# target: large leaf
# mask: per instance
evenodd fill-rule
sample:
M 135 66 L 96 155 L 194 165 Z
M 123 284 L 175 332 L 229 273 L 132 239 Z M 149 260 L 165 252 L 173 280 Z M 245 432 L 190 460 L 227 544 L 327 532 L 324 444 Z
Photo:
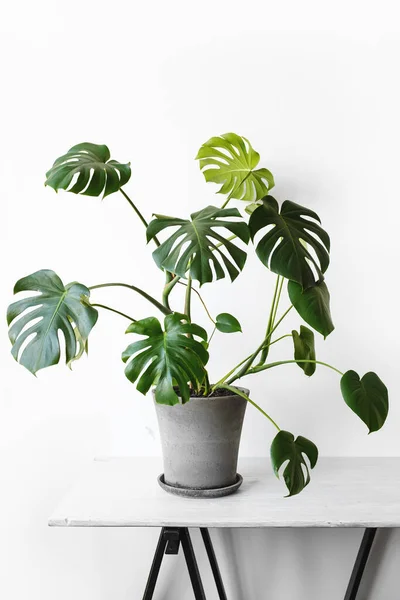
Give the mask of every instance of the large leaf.
M 207 182 L 223 184 L 217 193 L 229 194 L 229 198 L 233 198 L 246 201 L 254 201 L 265 196 L 274 185 L 274 180 L 270 171 L 264 168 L 255 169 L 259 162 L 260 156 L 252 147 L 249 141 L 245 138 L 233 133 L 227 133 L 217 137 L 212 137 L 202 145 L 196 157 L 200 161 L 199 165 L 202 170 Z
M 311 362 L 301 362 L 297 363 L 307 376 L 313 375 L 316 369 L 316 363 L 311 361 L 316 361 L 314 333 L 305 326 L 301 325 L 299 334 L 296 330 L 291 331 L 294 345 L 294 356 L 295 360 L 310 360 Z
M 326 338 L 334 329 L 330 311 L 330 295 L 327 287 L 324 281 L 319 282 L 314 286 L 303 291 L 301 286 L 295 282 L 289 280 L 288 285 L 288 293 L 291 302 L 301 317 L 312 327 Z
M 122 360 L 128 363 L 125 369 L 126 376 L 133 383 L 138 381 L 137 388 L 141 393 L 146 394 L 152 385 L 156 385 L 155 398 L 158 403 L 173 405 L 179 402 L 178 396 L 174 389 L 175 385 L 178 389 L 183 402 L 189 401 L 190 395 L 189 382 L 196 390 L 203 383 L 205 375 L 205 365 L 208 360 L 208 352 L 200 342 L 186 335 L 197 336 L 207 341 L 207 333 L 203 328 L 192 323 L 185 322 L 186 316 L 178 313 L 173 313 L 164 318 L 164 332 L 157 318 L 151 317 L 133 323 L 128 327 L 127 332 L 147 336 L 145 339 L 130 344 L 122 354 Z
M 209 206 L 191 215 L 191 220 L 187 220 L 160 215 L 151 221 L 147 229 L 147 238 L 149 242 L 161 231 L 171 227 L 178 227 L 176 231 L 152 253 L 157 266 L 184 278 L 189 268 L 191 276 L 202 284 L 213 281 L 213 272 L 209 264 L 213 265 L 217 280 L 225 277 L 224 266 L 232 281 L 236 278 L 244 266 L 246 259 L 246 253 L 215 230 L 218 228 L 222 228 L 232 233 L 246 244 L 249 240 L 249 231 L 247 225 L 244 221 L 229 221 L 227 217 L 241 218 L 239 211 L 234 208 L 220 209 L 213 206 Z
M 262 229 L 272 226 L 261 239 L 256 248 L 257 254 L 262 262 L 275 273 L 300 284 L 304 290 L 311 287 L 323 278 L 323 274 L 329 266 L 329 256 L 330 242 L 328 234 L 319 226 L 320 220 L 316 213 L 306 208 L 287 200 L 283 203 L 280 212 L 277 201 L 271 196 L 267 196 L 262 200 L 262 205 L 253 212 L 249 221 L 249 226 L 252 238 Z M 310 251 L 309 246 L 315 253 L 316 259 Z M 315 275 L 309 263 L 313 264 Z
M 377 375 L 373 372 L 369 372 L 360 379 L 359 375 L 353 370 L 349 370 L 341 377 L 341 389 L 343 397 L 346 403 L 359 417 L 367 426 L 370 433 L 379 430 L 383 425 L 387 417 L 389 405 L 388 398 L 388 391 L 385 385 Z
M 65 338 L 65 347 L 66 361 L 68 365 L 81 356 L 91 330 L 97 321 L 98 311 L 83 301 L 91 295 L 89 289 L 82 284 L 74 282 L 65 286 L 55 272 L 50 270 L 41 270 L 19 280 L 15 285 L 14 292 L 31 291 L 40 292 L 36 295 L 19 300 L 8 306 L 7 319 L 9 325 L 13 322 L 9 331 L 9 336 L 13 345 L 12 354 L 16 360 L 34 374 L 41 369 L 58 363 L 60 358 L 59 330 Z M 21 353 L 21 347 L 32 334 L 35 334 L 28 342 Z
M 55 190 L 62 189 L 78 194 L 93 196 L 98 196 L 103 192 L 103 197 L 115 192 L 129 181 L 131 174 L 130 163 L 122 164 L 114 160 L 110 160 L 110 153 L 107 146 L 88 143 L 81 143 L 71 148 L 67 153 L 56 160 L 51 169 L 47 172 L 45 185 L 50 186 Z M 75 176 L 78 176 L 72 187 L 68 189 Z
M 293 435 L 289 432 L 281 430 L 275 437 L 271 446 L 271 457 L 273 468 L 275 473 L 279 478 L 279 471 L 282 465 L 287 461 L 288 462 L 283 472 L 283 476 L 290 496 L 300 493 L 308 484 L 310 480 L 309 466 L 304 459 L 304 454 L 308 459 L 312 470 L 315 466 L 318 459 L 318 450 L 314 443 L 300 435 L 295 439 Z

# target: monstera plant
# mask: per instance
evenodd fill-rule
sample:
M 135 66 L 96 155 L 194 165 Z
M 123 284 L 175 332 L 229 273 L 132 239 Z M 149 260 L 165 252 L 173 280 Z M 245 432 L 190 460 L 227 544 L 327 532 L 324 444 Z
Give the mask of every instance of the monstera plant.
M 310 470 L 317 464 L 318 450 L 312 441 L 281 429 L 272 418 L 234 383 L 243 377 L 265 372 L 272 368 L 292 363 L 309 377 L 315 373 L 318 364 L 339 373 L 341 395 L 348 406 L 366 425 L 370 433 L 379 430 L 385 422 L 388 411 L 388 391 L 376 373 L 369 372 L 361 377 L 353 369 L 343 373 L 334 367 L 316 359 L 315 331 L 325 338 L 334 330 L 330 310 L 330 295 L 324 278 L 329 264 L 330 240 L 316 212 L 286 199 L 280 206 L 271 193 L 275 181 L 270 171 L 258 166 L 260 158 L 247 139 L 231 132 L 208 140 L 201 147 L 196 157 L 206 180 L 220 185 L 218 193 L 225 197 L 221 206 L 207 206 L 185 218 L 155 214 L 149 224 L 124 188 L 131 176 L 130 164 L 111 160 L 108 146 L 85 143 L 74 146 L 56 161 L 46 175 L 46 186 L 87 196 L 105 197 L 118 192 L 126 199 L 145 228 L 147 239 L 154 247 L 153 256 L 156 266 L 165 273 L 165 283 L 158 300 L 132 283 L 103 283 L 89 287 L 77 282 L 65 284 L 52 270 L 40 270 L 19 280 L 13 292 L 35 292 L 15 301 L 8 309 L 9 334 L 14 358 L 34 374 L 41 369 L 58 363 L 60 359 L 60 338 L 64 341 L 66 362 L 69 366 L 85 352 L 89 335 L 98 318 L 98 308 L 111 310 L 129 319 L 128 334 L 134 334 L 134 340 L 122 354 L 126 376 L 143 395 L 154 387 L 156 402 L 171 405 L 188 402 L 192 396 L 212 396 L 222 389 L 241 395 L 267 418 L 278 431 L 271 444 L 272 466 L 277 475 L 283 466 L 283 476 L 290 495 L 298 494 L 310 481 Z M 235 317 L 225 312 L 213 317 L 202 300 L 199 287 L 227 276 L 234 281 L 245 267 L 249 243 L 254 245 L 256 254 L 266 269 L 277 275 L 269 316 L 265 314 L 265 332 L 254 351 L 214 383 L 210 383 L 207 369 L 214 331 L 230 334 L 241 331 L 241 325 Z M 113 308 L 92 301 L 92 291 L 109 286 L 124 286 L 147 299 L 163 317 L 162 323 L 155 315 L 136 320 Z M 212 328 L 211 334 L 190 319 L 193 292 L 202 303 Z M 292 353 L 287 360 L 267 362 L 273 345 L 288 337 L 292 338 Z M 297 330 L 278 336 L 277 330 L 293 307 L 304 322 Z M 184 308 L 178 311 L 173 297 L 177 283 L 186 287 Z M 290 305 L 279 313 L 285 282 Z

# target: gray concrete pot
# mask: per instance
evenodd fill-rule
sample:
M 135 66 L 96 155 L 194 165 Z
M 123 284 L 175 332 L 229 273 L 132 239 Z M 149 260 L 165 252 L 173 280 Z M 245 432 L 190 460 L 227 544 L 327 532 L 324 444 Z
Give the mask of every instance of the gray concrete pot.
M 247 401 L 237 394 L 212 398 L 191 398 L 188 403 L 171 406 L 155 403 L 161 438 L 164 464 L 164 483 L 175 488 L 183 488 L 189 490 L 210 490 L 232 486 L 237 482 L 237 464 L 240 439 Z M 248 390 L 239 388 L 247 394 Z

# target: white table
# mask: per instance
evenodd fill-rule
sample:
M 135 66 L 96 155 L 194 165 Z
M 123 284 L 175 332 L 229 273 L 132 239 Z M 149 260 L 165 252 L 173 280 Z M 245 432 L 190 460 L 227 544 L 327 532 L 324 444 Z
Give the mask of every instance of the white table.
M 49 525 L 63 527 L 161 527 L 161 533 L 143 600 L 151 600 L 164 552 L 175 555 L 182 543 L 196 599 L 201 600 L 205 597 L 188 529 L 192 527 L 200 527 L 221 600 L 226 600 L 226 596 L 209 534 L 208 528 L 227 527 L 363 527 L 365 531 L 344 600 L 355 600 L 358 589 L 377 529 L 400 527 L 400 458 L 322 458 L 312 473 L 312 482 L 299 496 L 284 499 L 285 487 L 273 475 L 268 459 L 262 458 L 239 460 L 239 472 L 245 477 L 242 487 L 233 495 L 217 499 L 180 498 L 166 493 L 158 485 L 156 479 L 162 470 L 161 458 L 106 458 L 96 460 L 55 510 L 49 521 Z

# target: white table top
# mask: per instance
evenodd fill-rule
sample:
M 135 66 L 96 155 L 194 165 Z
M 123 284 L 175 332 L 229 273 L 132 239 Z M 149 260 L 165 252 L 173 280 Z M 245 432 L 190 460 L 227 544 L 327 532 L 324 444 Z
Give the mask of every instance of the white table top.
M 284 499 L 286 489 L 282 481 L 278 481 L 273 474 L 268 458 L 243 459 L 239 461 L 239 472 L 244 476 L 244 483 L 237 493 L 220 499 L 197 499 L 176 497 L 165 492 L 159 487 L 156 478 L 162 470 L 161 458 L 107 458 L 95 460 L 90 467 L 60 504 L 49 520 L 49 525 L 65 527 L 100 527 L 107 526 L 130 527 L 164 526 L 213 527 L 400 527 L 400 458 L 321 458 L 313 472 L 311 484 L 298 496 Z

